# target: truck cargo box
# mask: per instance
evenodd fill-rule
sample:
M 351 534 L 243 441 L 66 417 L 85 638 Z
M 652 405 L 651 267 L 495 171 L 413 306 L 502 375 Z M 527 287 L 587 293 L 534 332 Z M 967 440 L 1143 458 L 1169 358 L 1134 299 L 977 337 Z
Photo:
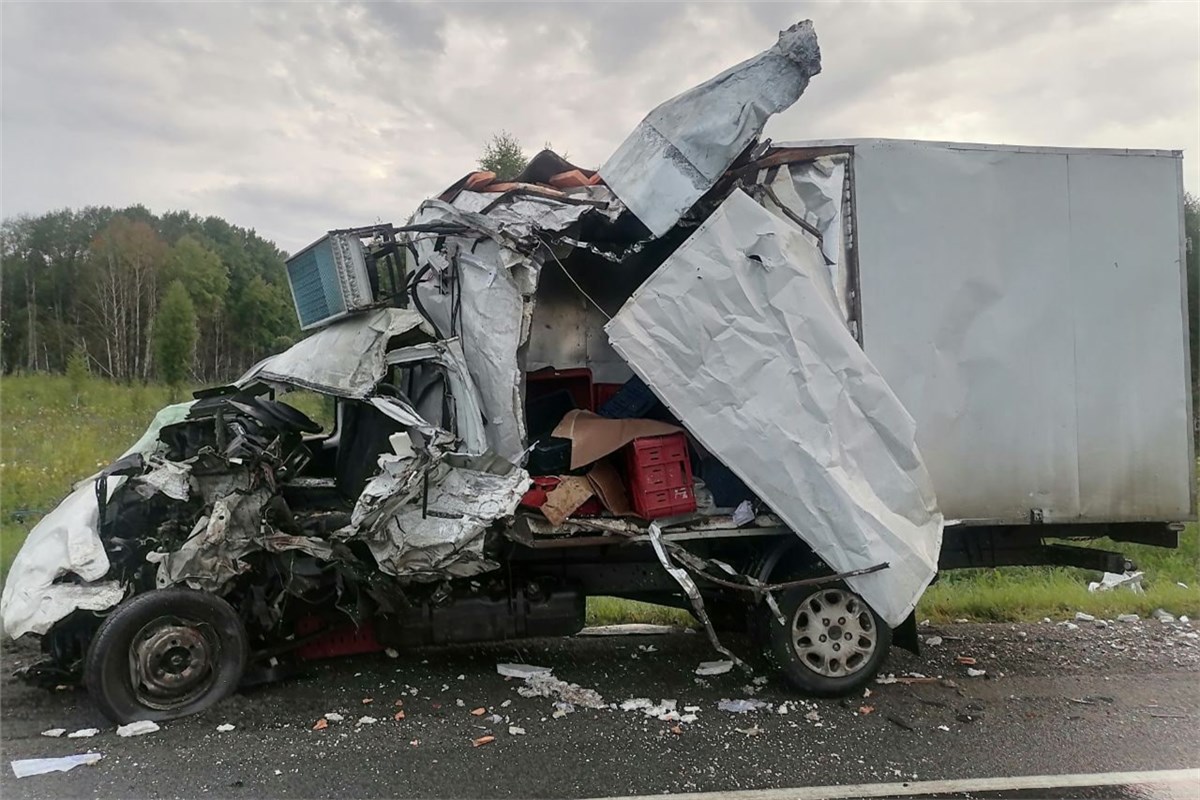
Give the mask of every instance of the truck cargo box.
M 947 519 L 1000 523 L 1170 521 L 1196 518 L 1196 486 L 1184 265 L 1182 154 L 1178 151 L 1076 149 L 868 139 L 778 144 L 769 154 L 781 161 L 804 154 L 846 164 L 841 226 L 848 255 L 842 277 L 848 315 L 867 354 L 917 422 L 917 440 Z

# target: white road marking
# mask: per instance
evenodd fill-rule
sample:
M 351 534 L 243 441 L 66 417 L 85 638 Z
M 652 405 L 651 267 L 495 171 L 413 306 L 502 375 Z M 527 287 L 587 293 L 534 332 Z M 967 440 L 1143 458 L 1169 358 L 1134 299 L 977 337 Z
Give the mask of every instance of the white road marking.
M 1028 790 L 1102 786 L 1177 783 L 1189 783 L 1200 788 L 1200 769 L 1169 770 L 1056 775 L 1022 776 L 952 780 L 941 780 L 775 789 L 671 794 L 671 800 L 828 800 L 946 794 L 970 792 L 994 792 L 1010 790 Z M 606 798 L 602 800 L 637 800 L 638 796 Z

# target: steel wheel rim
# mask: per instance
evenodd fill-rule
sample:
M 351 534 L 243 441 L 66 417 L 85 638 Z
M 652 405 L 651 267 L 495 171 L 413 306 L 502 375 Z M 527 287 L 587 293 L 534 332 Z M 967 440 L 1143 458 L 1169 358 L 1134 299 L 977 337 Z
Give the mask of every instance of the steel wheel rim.
M 202 622 L 169 616 L 153 619 L 140 629 L 131 642 L 129 650 L 130 672 L 134 692 L 139 703 L 158 710 L 171 710 L 188 704 L 205 694 L 214 685 L 217 675 L 215 667 L 220 654 L 219 638 L 212 626 Z
M 801 602 L 792 618 L 791 641 L 800 662 L 807 668 L 825 677 L 842 678 L 853 675 L 866 667 L 878 646 L 878 631 L 870 610 L 862 599 L 852 592 L 842 589 L 824 589 L 814 593 Z

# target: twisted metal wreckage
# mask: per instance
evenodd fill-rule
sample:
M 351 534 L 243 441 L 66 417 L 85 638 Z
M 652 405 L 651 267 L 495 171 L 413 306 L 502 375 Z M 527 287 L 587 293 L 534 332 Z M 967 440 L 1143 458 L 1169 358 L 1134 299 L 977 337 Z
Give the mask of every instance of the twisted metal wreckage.
M 748 592 L 769 603 L 778 588 L 693 552 L 667 534 L 696 523 L 697 516 L 646 523 L 610 516 L 515 525 L 519 501 L 529 484 L 524 375 L 543 366 L 590 366 L 601 381 L 641 377 L 704 453 L 726 465 L 757 497 L 745 527 L 787 526 L 829 567 L 818 583 L 842 578 L 892 627 L 908 617 L 936 570 L 943 521 L 914 438 L 914 422 L 859 346 L 852 274 L 855 257 L 845 156 L 758 141 L 767 118 L 794 103 L 821 68 L 815 32 L 807 20 L 782 32 L 775 46 L 654 109 L 597 172 L 580 168 L 543 150 L 508 184 L 476 171 L 421 205 L 407 226 L 390 229 L 406 261 L 398 287 L 371 310 L 348 315 L 251 369 L 235 383 L 162 410 L 141 440 L 112 465 L 82 483 L 33 529 L 4 586 L 2 615 L 8 635 L 42 634 L 60 670 L 79 662 L 95 624 L 70 626 L 150 589 L 185 585 L 229 600 L 264 653 L 305 638 L 281 625 L 290 607 L 321 594 L 356 620 L 468 586 L 483 593 L 502 573 L 503 553 L 525 533 L 649 536 L 661 564 L 675 577 L 715 640 L 696 582 Z M 339 399 L 336 437 L 313 439 L 321 427 L 274 395 L 299 388 Z

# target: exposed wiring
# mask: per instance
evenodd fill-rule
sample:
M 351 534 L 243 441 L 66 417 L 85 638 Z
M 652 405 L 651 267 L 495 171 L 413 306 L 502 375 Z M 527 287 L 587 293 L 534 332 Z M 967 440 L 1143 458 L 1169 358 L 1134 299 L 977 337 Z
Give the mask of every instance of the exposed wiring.
M 587 299 L 606 319 L 611 321 L 612 317 L 587 293 L 571 274 L 557 256 L 546 241 L 537 236 L 539 242 L 544 246 L 563 273 L 571 282 L 585 299 Z

